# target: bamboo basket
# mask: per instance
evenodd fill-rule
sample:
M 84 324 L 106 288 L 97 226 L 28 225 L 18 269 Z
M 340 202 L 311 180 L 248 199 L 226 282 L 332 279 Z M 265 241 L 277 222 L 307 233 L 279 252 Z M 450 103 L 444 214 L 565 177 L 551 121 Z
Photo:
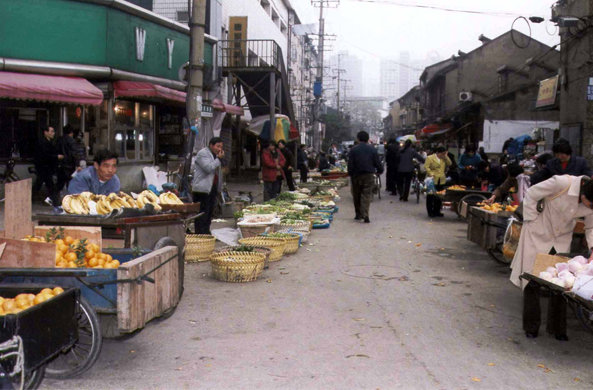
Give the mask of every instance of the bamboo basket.
M 297 229 L 309 229 L 310 224 L 308 221 L 304 221 L 299 223 L 294 224 L 290 224 L 282 223 L 278 224 L 277 227 L 279 229 L 290 229 L 288 228 Z
M 210 257 L 214 251 L 216 240 L 215 236 L 209 235 L 186 234 L 185 239 L 185 260 L 189 262 L 201 262 L 208 261 Z
M 307 228 L 301 228 L 297 229 L 293 228 L 284 228 L 279 231 L 279 232 L 284 233 L 299 233 L 303 235 L 302 242 L 302 243 L 306 243 L 308 240 L 310 233 L 309 229 Z
M 293 254 L 298 252 L 299 246 L 300 236 L 299 234 L 291 233 L 285 233 L 283 234 L 288 234 L 292 237 L 265 237 L 267 238 L 282 239 L 286 241 L 286 246 L 284 250 L 284 254 Z
M 266 228 L 268 233 L 271 233 L 275 231 L 275 224 L 270 224 L 268 225 L 260 225 L 244 226 L 238 225 L 241 231 L 242 237 L 246 238 L 255 237 L 266 232 Z
M 264 269 L 265 267 L 269 261 L 270 256 L 272 252 L 269 248 L 261 246 L 246 245 L 244 246 L 249 246 L 249 247 L 254 249 L 254 252 L 264 254 L 265 256 Z M 240 246 L 226 246 L 215 250 L 216 253 L 226 252 L 238 247 Z M 248 253 L 252 253 L 250 252 L 245 252 Z
M 210 260 L 212 267 L 212 275 L 215 279 L 228 282 L 239 283 L 247 282 L 255 280 L 262 272 L 264 267 L 265 257 L 264 253 L 246 252 L 219 252 L 211 255 Z
M 263 247 L 269 248 L 272 251 L 268 260 L 270 262 L 275 262 L 281 260 L 286 246 L 286 241 L 282 239 L 281 240 L 277 240 L 269 238 L 259 237 L 253 237 L 249 238 L 244 238 L 239 240 L 239 244 L 245 245 Z

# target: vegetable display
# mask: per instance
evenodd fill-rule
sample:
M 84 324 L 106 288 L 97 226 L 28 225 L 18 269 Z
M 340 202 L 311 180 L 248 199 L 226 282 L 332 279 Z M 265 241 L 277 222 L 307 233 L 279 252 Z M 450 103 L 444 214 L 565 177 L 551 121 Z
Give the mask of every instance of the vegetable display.
M 564 288 L 568 290 L 572 289 L 577 277 L 581 275 L 593 276 L 593 260 L 590 261 L 586 258 L 582 256 L 578 256 L 564 263 L 557 263 L 553 266 L 548 267 L 545 271 L 540 272 L 539 276 L 540 278 Z

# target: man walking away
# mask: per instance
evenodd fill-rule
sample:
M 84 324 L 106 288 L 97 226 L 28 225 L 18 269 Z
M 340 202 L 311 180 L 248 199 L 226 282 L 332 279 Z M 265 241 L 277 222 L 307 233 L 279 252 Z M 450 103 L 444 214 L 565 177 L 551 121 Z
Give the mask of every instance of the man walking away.
M 209 145 L 198 152 L 194 160 L 193 165 L 194 178 L 192 183 L 193 201 L 200 202 L 200 212 L 205 214 L 195 221 L 197 234 L 210 234 L 210 229 L 213 210 L 217 201 L 217 193 L 222 190 L 223 182 L 221 164 L 221 160 L 224 156 L 223 141 L 220 137 L 214 137 L 209 141 Z
M 57 185 L 56 190 L 58 194 L 66 186 L 67 186 L 71 179 L 73 174 L 79 166 L 80 160 L 78 153 L 78 147 L 71 127 L 68 125 L 63 128 L 63 134 L 57 141 L 57 146 L 58 150 L 64 157 L 59 164 L 57 174 Z
M 53 138 L 55 137 L 55 132 L 53 127 L 41 126 L 42 136 L 39 142 L 34 164 L 37 174 L 39 182 L 39 189 L 44 182 L 49 193 L 49 199 L 46 199 L 46 203 L 50 204 L 55 207 L 59 207 L 58 191 L 54 182 L 53 176 L 56 172 L 59 161 L 64 160 L 64 155 L 58 153 L 57 149 L 53 142 Z
M 399 159 L 399 154 L 400 150 L 399 145 L 395 138 L 390 138 L 387 145 L 386 150 L 386 166 L 387 164 L 386 190 L 391 192 L 391 195 L 397 195 L 397 178 Z
M 307 147 L 303 144 L 304 145 L 300 145 L 300 147 L 297 151 L 297 168 L 299 169 L 300 173 L 300 179 L 301 183 L 306 183 L 307 181 L 308 170 L 307 163 L 307 156 L 305 152 L 305 147 Z
M 369 134 L 364 131 L 360 131 L 357 135 L 359 144 L 352 149 L 349 154 L 348 169 L 348 173 L 352 180 L 352 194 L 354 199 L 355 215 L 355 219 L 359 220 L 363 219 L 365 223 L 370 223 L 369 212 L 370 204 L 372 197 L 372 193 L 375 183 L 375 174 L 383 174 L 383 168 L 377 152 L 375 148 L 367 143 L 369 139 Z
M 286 162 L 283 168 L 284 174 L 289 191 L 295 191 L 295 187 L 292 175 L 293 169 L 293 155 L 287 146 L 285 140 L 279 140 L 278 143 L 278 147 L 280 151 L 284 157 Z
M 414 159 L 423 164 L 425 161 L 424 157 L 417 153 L 415 149 L 412 146 L 412 141 L 408 139 L 404 144 L 404 148 L 400 150 L 399 159 L 397 181 L 397 190 L 400 196 L 400 201 L 408 201 L 411 182 L 415 166 L 414 163 Z

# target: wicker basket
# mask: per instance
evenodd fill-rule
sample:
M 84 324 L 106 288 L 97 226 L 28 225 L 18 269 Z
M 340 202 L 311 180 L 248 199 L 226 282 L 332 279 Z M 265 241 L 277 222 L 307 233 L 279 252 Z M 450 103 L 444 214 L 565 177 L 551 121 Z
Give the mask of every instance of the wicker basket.
M 269 258 L 272 252 L 271 249 L 270 249 L 266 247 L 260 246 L 244 245 L 246 246 L 250 246 L 248 247 L 253 248 L 254 252 L 263 254 L 267 257 L 265 257 L 264 268 L 269 261 Z M 237 248 L 240 246 L 226 246 L 215 250 L 216 253 L 226 252 L 230 251 L 235 248 Z M 245 252 L 248 253 L 252 253 L 250 252 Z
M 212 275 L 215 279 L 228 282 L 241 283 L 256 280 L 258 276 L 262 273 L 264 267 L 265 255 L 261 253 L 249 252 L 219 252 L 211 255 L 210 260 L 212 267 Z
M 288 234 L 291 236 L 289 237 L 270 237 L 268 238 L 284 239 L 286 242 L 286 246 L 284 250 L 284 254 L 287 255 L 297 253 L 297 252 L 299 248 L 300 236 L 299 234 L 291 233 L 285 233 L 283 234 Z
M 279 231 L 279 232 L 284 233 L 297 233 L 302 234 L 302 243 L 306 243 L 308 240 L 310 233 L 309 229 L 307 228 L 298 229 L 290 228 L 284 228 Z
M 263 247 L 269 248 L 272 251 L 268 260 L 269 262 L 273 262 L 281 260 L 286 246 L 286 241 L 283 239 L 278 240 L 270 238 L 258 237 L 253 237 L 249 238 L 239 239 L 239 244 L 245 245 Z
M 266 232 L 271 233 L 275 231 L 275 224 L 270 224 L 268 225 L 258 225 L 244 226 L 238 225 L 241 231 L 242 237 L 247 238 L 260 236 L 259 235 Z
M 185 260 L 189 262 L 201 262 L 208 261 L 210 257 L 214 251 L 216 240 L 215 236 L 209 235 L 187 234 L 185 237 Z
M 288 228 L 297 229 L 308 229 L 310 224 L 309 223 L 308 221 L 305 221 L 294 224 L 291 224 L 281 223 L 278 225 L 277 226 L 277 230 L 284 229 L 290 229 Z

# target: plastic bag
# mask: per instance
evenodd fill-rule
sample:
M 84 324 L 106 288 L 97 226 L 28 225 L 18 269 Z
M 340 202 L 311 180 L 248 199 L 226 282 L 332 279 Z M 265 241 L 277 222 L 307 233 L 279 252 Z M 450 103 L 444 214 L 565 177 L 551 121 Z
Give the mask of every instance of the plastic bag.
M 434 179 L 431 177 L 429 177 L 425 179 L 425 183 L 426 193 L 429 194 L 435 194 L 436 192 L 436 188 L 434 183 Z
M 503 247 L 502 251 L 505 258 L 509 260 L 513 259 L 518 246 L 522 228 L 522 224 L 515 218 L 511 217 L 505 233 L 503 243 Z
M 593 276 L 580 274 L 576 278 L 572 291 L 576 294 L 587 300 L 593 300 Z

